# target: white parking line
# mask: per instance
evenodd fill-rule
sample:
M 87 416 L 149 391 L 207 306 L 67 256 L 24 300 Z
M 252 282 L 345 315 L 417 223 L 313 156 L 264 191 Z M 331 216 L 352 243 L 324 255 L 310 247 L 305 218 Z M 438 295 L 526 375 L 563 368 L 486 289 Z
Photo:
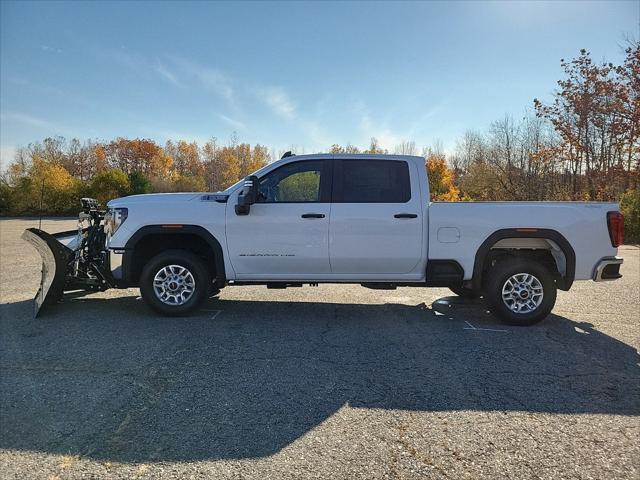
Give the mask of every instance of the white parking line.
M 464 322 L 469 326 L 462 329 L 467 330 L 482 331 L 497 332 L 508 332 L 508 330 L 498 329 L 478 328 L 473 325 L 468 321 Z
M 210 319 L 213 320 L 223 311 L 221 310 L 215 310 L 203 309 L 203 311 L 211 313 L 213 313 L 213 314 Z

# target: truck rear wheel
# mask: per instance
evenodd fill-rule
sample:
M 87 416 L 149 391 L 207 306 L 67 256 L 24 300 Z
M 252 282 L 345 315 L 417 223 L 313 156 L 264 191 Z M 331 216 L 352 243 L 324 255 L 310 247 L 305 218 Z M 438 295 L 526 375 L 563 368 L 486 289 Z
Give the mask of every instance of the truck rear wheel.
M 173 316 L 187 315 L 196 309 L 208 295 L 211 282 L 210 274 L 200 258 L 192 253 L 179 250 L 169 250 L 154 257 L 147 263 L 143 269 L 140 280 L 140 288 L 142 297 L 151 308 L 162 315 Z
M 539 322 L 549 315 L 555 304 L 557 292 L 557 288 L 553 274 L 543 265 L 534 260 L 512 257 L 500 260 L 488 273 L 484 291 L 484 297 L 491 311 L 499 318 L 509 324 L 517 326 L 528 326 Z

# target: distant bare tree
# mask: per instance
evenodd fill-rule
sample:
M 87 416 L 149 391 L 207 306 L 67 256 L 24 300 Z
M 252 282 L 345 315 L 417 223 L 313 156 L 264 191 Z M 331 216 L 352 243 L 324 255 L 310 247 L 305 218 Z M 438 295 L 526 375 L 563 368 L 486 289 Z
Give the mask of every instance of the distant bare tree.
M 394 153 L 402 155 L 417 155 L 417 150 L 415 142 L 407 140 L 403 140 L 399 144 L 395 146 Z

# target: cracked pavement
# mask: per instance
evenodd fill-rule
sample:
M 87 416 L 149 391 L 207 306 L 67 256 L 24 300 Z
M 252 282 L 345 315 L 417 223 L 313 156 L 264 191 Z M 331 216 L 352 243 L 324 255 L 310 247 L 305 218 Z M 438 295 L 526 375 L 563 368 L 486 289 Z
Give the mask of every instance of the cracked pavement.
M 638 478 L 640 467 L 640 325 L 640 249 L 628 245 L 622 248 L 624 279 L 610 283 L 577 282 L 570 292 L 559 292 L 555 313 L 539 325 L 521 329 L 496 323 L 479 301 L 461 301 L 446 289 L 400 288 L 394 291 L 375 291 L 356 286 L 324 285 L 275 291 L 260 287 L 227 287 L 217 299 L 211 299 L 197 315 L 181 319 L 156 317 L 145 307 L 134 288 L 67 298 L 38 319 L 32 319 L 30 300 L 38 288 L 40 258 L 19 236 L 24 228 L 37 226 L 37 220 L 0 220 L 0 469 L 3 478 L 409 478 Z M 42 228 L 51 232 L 74 229 L 75 221 L 46 219 Z

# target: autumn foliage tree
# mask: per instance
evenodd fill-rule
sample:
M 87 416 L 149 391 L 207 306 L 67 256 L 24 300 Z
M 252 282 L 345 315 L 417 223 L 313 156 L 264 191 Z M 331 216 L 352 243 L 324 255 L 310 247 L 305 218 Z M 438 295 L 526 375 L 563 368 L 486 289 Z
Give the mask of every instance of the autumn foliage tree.
M 428 150 L 425 160 L 428 174 L 429 188 L 431 196 L 431 200 L 436 201 L 456 201 L 460 200 L 460 190 L 455 184 L 455 179 L 453 170 L 447 164 L 445 155 L 437 151 Z
M 44 213 L 65 214 L 77 212 L 78 198 L 89 195 L 96 197 L 103 204 L 113 198 L 126 195 L 156 192 L 199 191 L 217 191 L 226 188 L 244 176 L 266 165 L 270 160 L 267 148 L 260 145 L 253 146 L 235 141 L 231 145 L 219 146 L 216 139 L 212 138 L 201 147 L 196 142 L 168 141 L 163 148 L 150 139 L 137 139 L 117 138 L 108 142 L 87 141 L 83 143 L 76 139 L 68 140 L 54 136 L 18 149 L 14 161 L 0 179 L 0 206 L 2 214 L 35 214 L 40 212 L 40 199 Z
M 595 64 L 587 50 L 581 50 L 577 58 L 567 61 L 561 61 L 566 77 L 558 82 L 559 88 L 552 103 L 546 104 L 536 99 L 534 105 L 538 116 L 550 121 L 561 140 L 558 147 L 558 155 L 570 181 L 569 190 L 572 198 L 607 199 L 619 197 L 627 188 L 637 189 L 640 165 L 640 46 L 636 44 L 627 48 L 625 62 L 620 67 L 609 63 Z
M 126 173 L 119 169 L 113 168 L 102 172 L 93 177 L 89 185 L 89 191 L 90 195 L 98 200 L 103 205 L 111 199 L 120 197 L 130 193 L 130 185 L 129 178 Z
M 3 182 L 5 186 L 3 195 L 6 199 L 8 213 L 23 214 L 55 211 L 62 213 L 70 213 L 70 205 L 77 202 L 78 196 L 81 192 L 81 183 L 76 179 L 59 163 L 50 163 L 36 155 L 30 162 L 25 171 L 16 176 L 16 170 L 13 171 L 13 183 Z
M 477 200 L 599 200 L 620 202 L 625 218 L 625 229 L 628 240 L 640 241 L 640 220 L 637 213 L 640 166 L 640 48 L 638 44 L 632 44 L 627 47 L 623 64 L 597 63 L 592 60 L 588 51 L 582 50 L 575 59 L 560 61 L 566 76 L 558 82 L 558 89 L 549 103 L 534 99 L 534 111 L 516 119 L 508 115 L 492 123 L 486 132 L 469 131 L 459 140 L 455 152 L 450 158 L 461 193 Z

